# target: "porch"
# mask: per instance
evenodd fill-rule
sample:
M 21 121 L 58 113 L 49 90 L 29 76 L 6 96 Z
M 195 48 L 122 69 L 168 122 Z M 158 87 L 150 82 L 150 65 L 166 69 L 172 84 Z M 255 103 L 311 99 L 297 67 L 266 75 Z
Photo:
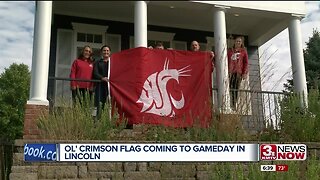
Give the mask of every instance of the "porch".
M 72 60 L 76 58 L 80 48 L 85 44 L 91 45 L 96 53 L 103 44 L 110 44 L 114 52 L 140 46 L 147 47 L 149 43 L 156 41 L 164 41 L 169 46 L 175 49 L 187 50 L 191 40 L 198 40 L 203 50 L 214 50 L 216 58 L 216 74 L 212 74 L 216 83 L 212 85 L 217 93 L 216 99 L 219 110 L 226 112 L 230 106 L 227 102 L 229 95 L 227 69 L 226 48 L 233 46 L 232 37 L 238 35 L 244 35 L 249 58 L 249 88 L 246 92 L 254 93 L 250 97 L 256 97 L 257 105 L 251 102 L 252 114 L 258 113 L 257 117 L 263 116 L 264 112 L 263 94 L 274 94 L 270 92 L 261 92 L 261 84 L 259 54 L 258 48 L 263 44 L 289 26 L 289 34 L 294 84 L 297 92 L 302 93 L 306 97 L 307 91 L 301 40 L 300 19 L 305 15 L 305 7 L 304 2 L 281 2 L 277 4 L 270 2 L 253 2 L 177 1 L 152 1 L 148 2 L 144 1 L 129 2 L 123 1 L 81 1 L 77 2 L 67 1 L 59 1 L 55 2 L 47 1 L 45 2 L 37 2 L 32 69 L 32 78 L 29 105 L 39 105 L 48 106 L 50 95 L 60 96 L 57 89 L 65 88 L 63 84 L 56 81 L 48 81 L 48 77 L 53 78 L 67 78 L 69 73 Z M 262 124 L 264 118 L 260 118 Z M 305 99 L 302 104 L 306 103 Z
M 225 49 L 233 44 L 229 37 L 236 35 L 242 35 L 246 37 L 245 41 L 249 51 L 256 51 L 249 58 L 256 65 L 253 77 L 260 76 L 259 57 L 258 48 L 264 43 L 287 27 L 289 27 L 293 74 L 296 90 L 306 95 L 306 85 L 301 42 L 301 33 L 299 28 L 300 20 L 305 13 L 304 2 L 282 2 L 278 5 L 268 1 L 262 5 L 256 2 L 199 2 L 195 1 L 187 2 L 174 1 L 152 2 L 138 1 L 134 2 L 118 1 L 103 2 L 99 1 L 85 2 L 64 2 L 38 2 L 37 6 L 35 34 L 40 34 L 35 36 L 33 63 L 33 74 L 30 100 L 47 102 L 44 92 L 47 88 L 47 81 L 42 78 L 38 79 L 36 73 L 55 75 L 65 75 L 66 71 L 59 73 L 61 62 L 65 65 L 62 69 L 69 69 L 65 66 L 70 66 L 72 61 L 76 56 L 80 45 L 87 44 L 95 46 L 95 44 L 111 44 L 115 52 L 133 47 L 147 46 L 149 41 L 161 40 L 169 42 L 170 47 L 187 50 L 189 43 L 193 40 L 198 40 L 203 50 L 214 50 L 215 56 L 219 57 L 217 63 L 216 79 L 218 90 L 218 101 L 220 107 L 226 92 L 228 92 L 226 54 Z M 67 28 L 70 34 L 69 54 L 60 60 L 63 48 L 59 46 L 59 38 L 57 34 Z M 100 30 L 101 40 L 96 42 L 86 40 L 77 44 L 80 35 L 93 36 Z M 85 22 L 92 25 L 84 28 L 79 22 Z M 62 35 L 61 39 L 68 41 Z M 180 32 L 175 33 L 179 28 Z

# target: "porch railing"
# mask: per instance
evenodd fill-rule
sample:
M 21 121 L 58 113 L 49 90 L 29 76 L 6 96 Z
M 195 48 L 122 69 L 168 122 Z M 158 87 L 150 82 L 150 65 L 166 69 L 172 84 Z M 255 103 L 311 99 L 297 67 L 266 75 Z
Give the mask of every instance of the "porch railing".
M 262 91 L 248 90 L 242 90 L 230 89 L 229 94 L 229 101 L 230 109 L 229 113 L 234 114 L 242 115 L 242 121 L 245 128 L 252 129 L 260 130 L 266 127 L 272 127 L 276 130 L 280 130 L 281 116 L 281 109 L 280 104 L 287 95 L 282 92 Z M 236 92 L 238 93 L 238 98 L 236 101 L 235 106 L 232 106 L 232 93 Z M 217 100 L 217 90 L 216 88 L 213 89 L 214 101 L 215 103 Z M 213 106 L 216 107 L 217 103 Z
M 53 77 L 49 77 L 48 86 L 48 92 L 47 96 L 50 104 L 50 107 L 54 106 L 61 105 L 62 102 L 60 102 L 62 99 L 65 106 L 67 103 L 71 103 L 71 101 L 69 102 L 65 102 L 65 100 L 71 100 L 72 96 L 70 83 L 72 82 L 70 81 L 83 82 L 88 82 L 95 83 L 95 86 L 100 86 L 102 81 L 100 80 L 95 80 L 77 79 L 67 78 Z M 92 89 L 93 91 L 94 93 L 94 89 Z M 101 96 L 101 94 L 98 95 Z
M 248 90 L 230 90 L 230 95 L 232 91 L 238 93 L 238 99 L 235 104 L 235 108 L 230 107 L 229 113 L 241 115 L 242 122 L 244 127 L 249 129 L 258 130 L 258 131 L 263 129 L 267 126 L 271 126 L 275 129 L 280 129 L 281 117 L 280 104 L 283 99 L 286 95 L 281 92 L 260 91 Z M 62 98 L 65 100 L 67 99 L 71 104 L 72 99 L 71 96 L 70 81 L 94 82 L 100 85 L 101 80 L 89 80 L 77 79 L 54 77 L 49 77 L 48 94 L 48 99 L 50 103 L 50 107 L 62 105 L 57 101 Z M 214 100 L 213 98 L 214 108 L 217 104 L 217 89 L 213 87 L 213 92 Z M 96 94 L 93 95 L 96 96 Z

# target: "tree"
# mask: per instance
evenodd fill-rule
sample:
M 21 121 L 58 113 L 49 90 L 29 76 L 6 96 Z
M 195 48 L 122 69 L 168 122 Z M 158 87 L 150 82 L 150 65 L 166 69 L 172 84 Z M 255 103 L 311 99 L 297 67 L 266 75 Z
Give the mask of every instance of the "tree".
M 0 137 L 0 141 L 2 140 L 8 141 L 20 138 L 22 137 L 24 117 L 25 107 L 26 102 L 28 98 L 29 93 L 30 81 L 30 72 L 27 65 L 23 64 L 18 64 L 14 63 L 9 66 L 9 68 L 5 68 L 5 70 L 0 76 Z
M 305 65 L 307 80 L 308 89 L 317 89 L 319 88 L 320 76 L 320 32 L 316 30 L 313 30 L 313 35 L 310 39 L 309 37 L 309 42 L 307 43 L 307 47 L 304 51 Z
M 293 93 L 294 89 L 293 88 L 293 79 L 287 79 L 287 82 L 283 84 L 284 86 L 284 88 L 283 92 L 286 93 Z
M 305 64 L 306 75 L 307 85 L 308 90 L 312 89 L 316 89 L 320 90 L 319 83 L 320 85 L 320 33 L 316 28 L 315 30 L 314 28 L 312 37 L 310 37 L 308 42 L 306 43 L 307 47 L 303 51 L 304 58 Z M 293 86 L 292 79 L 286 81 L 288 82 L 284 84 L 285 90 L 285 92 L 292 92 L 293 90 Z

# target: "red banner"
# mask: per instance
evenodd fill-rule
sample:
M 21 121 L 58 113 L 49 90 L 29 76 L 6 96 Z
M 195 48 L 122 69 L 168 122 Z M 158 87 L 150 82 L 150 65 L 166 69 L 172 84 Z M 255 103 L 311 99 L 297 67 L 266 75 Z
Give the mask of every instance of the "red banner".
M 142 123 L 149 124 L 161 124 L 166 126 L 181 127 L 189 127 L 197 124 L 203 127 L 207 127 L 211 119 L 212 90 L 211 86 L 212 82 L 212 64 L 209 52 L 197 52 L 173 50 L 150 49 L 141 47 L 127 50 L 112 54 L 110 62 L 110 86 L 112 102 L 116 104 L 120 116 L 124 116 L 128 120 L 128 124 L 138 124 Z

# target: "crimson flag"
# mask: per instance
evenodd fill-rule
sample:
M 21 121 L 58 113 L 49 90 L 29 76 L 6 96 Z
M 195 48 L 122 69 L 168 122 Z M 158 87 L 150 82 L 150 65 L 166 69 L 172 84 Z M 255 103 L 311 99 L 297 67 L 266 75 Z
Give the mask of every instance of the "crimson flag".
M 151 49 L 140 47 L 138 48 L 130 49 L 115 53 L 111 56 L 110 63 L 110 87 L 112 103 L 115 103 L 117 109 L 120 116 L 127 118 L 129 124 L 161 124 L 166 126 L 179 127 L 191 127 L 196 123 L 202 127 L 207 127 L 211 119 L 212 87 L 211 89 L 212 79 L 212 65 L 210 53 L 206 52 L 197 52 L 174 50 Z

